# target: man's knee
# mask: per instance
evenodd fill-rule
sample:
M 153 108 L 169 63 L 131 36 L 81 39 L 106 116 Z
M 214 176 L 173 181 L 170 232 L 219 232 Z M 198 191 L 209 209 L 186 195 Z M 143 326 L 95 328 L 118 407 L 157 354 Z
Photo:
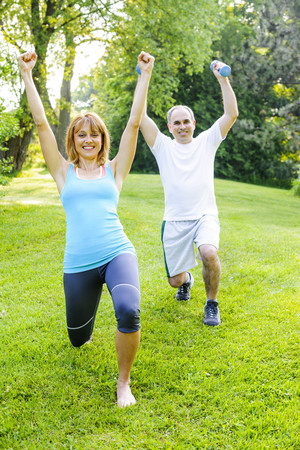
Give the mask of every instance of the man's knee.
M 219 259 L 218 252 L 217 248 L 212 245 L 201 245 L 199 249 L 202 261 L 205 266 L 212 266 L 219 265 Z
M 184 272 L 182 273 L 168 278 L 168 281 L 171 287 L 176 288 L 180 287 L 182 284 L 186 282 L 187 276 L 186 272 Z

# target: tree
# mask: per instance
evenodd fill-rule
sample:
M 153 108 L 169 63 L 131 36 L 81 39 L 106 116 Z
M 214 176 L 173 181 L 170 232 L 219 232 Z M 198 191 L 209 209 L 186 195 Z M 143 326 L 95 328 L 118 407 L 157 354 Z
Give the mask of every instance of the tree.
M 136 78 L 135 67 L 137 55 L 140 49 L 151 51 L 156 58 L 149 95 L 148 110 L 162 131 L 167 131 L 165 114 L 172 104 L 187 104 L 193 108 L 197 121 L 196 133 L 208 127 L 221 115 L 223 110 L 219 86 L 208 67 L 211 59 L 222 59 L 233 67 L 231 80 L 238 99 L 240 116 L 217 154 L 215 169 L 216 176 L 238 180 L 288 187 L 295 176 L 299 161 L 299 59 L 295 58 L 298 53 L 299 31 L 299 3 L 295 0 L 263 0 L 239 1 L 221 4 L 196 2 L 194 10 L 191 2 L 186 2 L 174 12 L 175 4 L 167 0 L 163 11 L 159 9 L 158 3 L 141 0 L 134 2 L 127 0 L 121 14 L 110 25 L 111 38 L 108 42 L 105 57 L 95 72 L 84 79 L 78 99 L 85 99 L 87 105 L 96 109 L 107 120 L 112 136 L 112 148 L 116 150 L 128 113 Z M 138 139 L 138 151 L 133 166 L 134 170 L 150 172 L 157 170 L 156 163 L 142 139 Z
M 0 29 L 6 41 L 15 47 L 19 53 L 25 51 L 29 47 L 33 47 L 38 55 L 38 58 L 34 73 L 35 84 L 44 104 L 49 121 L 57 138 L 60 151 L 64 154 L 64 133 L 69 120 L 71 96 L 70 91 L 70 86 L 73 70 L 76 47 L 87 40 L 100 39 L 96 34 L 105 24 L 106 18 L 115 2 L 109 0 L 105 1 L 97 0 L 80 0 L 76 2 L 65 0 L 3 0 L 0 5 Z M 20 127 L 22 133 L 8 141 L 8 154 L 13 156 L 15 168 L 20 170 L 26 157 L 27 150 L 32 134 L 33 129 L 32 119 L 27 106 L 27 101 L 24 91 L 20 98 Z M 54 51 L 57 55 L 57 65 L 64 64 L 64 76 L 61 91 L 61 97 L 58 107 L 58 115 L 51 105 L 46 86 L 47 76 L 47 54 Z M 54 47 L 59 43 L 59 48 Z
M 223 154 L 223 171 L 227 164 L 232 167 L 232 171 L 246 181 L 260 182 L 289 188 L 292 179 L 296 176 L 297 166 L 299 162 L 299 128 L 296 124 L 299 120 L 299 106 L 297 102 L 299 95 L 299 59 L 294 58 L 298 51 L 299 35 L 299 3 L 295 0 L 260 0 L 246 2 L 242 7 L 238 5 L 232 10 L 241 23 L 252 29 L 252 33 L 248 34 L 248 39 L 239 44 L 240 48 L 235 59 L 235 69 L 237 73 L 235 80 L 240 98 L 240 119 L 233 131 L 232 135 L 228 141 L 227 155 Z M 235 164 L 231 155 L 238 155 L 242 163 Z M 228 52 L 228 47 L 224 47 L 224 53 Z M 239 49 L 236 43 L 232 48 Z M 227 44 L 233 41 L 228 39 Z M 232 32 L 232 24 L 229 32 Z
M 159 123 L 164 123 L 167 109 L 174 104 L 174 94 L 181 89 L 178 73 L 182 70 L 190 75 L 195 72 L 201 72 L 210 59 L 212 42 L 221 31 L 223 15 L 217 0 L 210 1 L 206 0 L 196 1 L 174 2 L 174 0 L 164 0 L 163 9 L 159 0 L 125 0 L 121 12 L 110 24 L 110 38 L 107 42 L 105 55 L 94 74 L 92 83 L 95 94 L 94 108 L 107 122 L 111 132 L 112 142 L 112 155 L 116 150 L 127 119 L 137 75 L 135 69 L 138 55 L 141 50 L 149 51 L 156 57 L 149 95 L 149 107 L 151 114 Z M 137 155 L 133 165 L 133 169 L 156 171 L 156 165 L 143 144 Z
M 299 61 L 293 57 L 297 52 L 299 30 L 295 14 L 298 3 L 294 0 L 290 1 L 264 0 L 232 4 L 228 7 L 221 39 L 214 42 L 215 57 L 225 61 L 232 66 L 231 82 L 237 95 L 240 114 L 236 123 L 217 153 L 215 168 L 215 176 L 243 181 L 289 187 L 292 179 L 296 176 L 297 166 L 299 162 L 299 90 Z M 190 105 L 194 110 L 197 121 L 197 132 L 209 127 L 222 113 L 220 90 L 209 70 L 200 74 L 196 74 L 191 77 L 182 72 L 178 75 L 183 88 L 176 96 L 176 102 Z

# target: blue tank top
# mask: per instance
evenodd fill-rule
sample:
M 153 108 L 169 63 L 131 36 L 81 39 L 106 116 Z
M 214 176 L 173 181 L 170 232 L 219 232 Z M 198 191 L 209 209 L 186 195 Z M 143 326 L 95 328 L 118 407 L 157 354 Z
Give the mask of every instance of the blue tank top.
M 119 194 L 111 168 L 107 163 L 103 168 L 105 173 L 100 178 L 89 180 L 79 178 L 76 174 L 74 166 L 70 164 L 68 171 L 65 185 L 60 196 L 66 215 L 66 241 L 64 261 L 64 273 L 74 273 L 89 270 L 105 264 L 121 253 L 128 252 L 135 254 L 134 247 L 125 234 L 117 213 Z

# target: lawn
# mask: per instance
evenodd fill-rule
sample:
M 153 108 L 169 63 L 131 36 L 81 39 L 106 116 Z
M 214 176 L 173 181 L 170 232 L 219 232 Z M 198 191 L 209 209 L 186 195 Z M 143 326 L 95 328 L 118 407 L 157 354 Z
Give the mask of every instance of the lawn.
M 286 191 L 221 180 L 215 182 L 221 225 L 220 257 L 222 265 L 222 278 L 219 296 L 222 323 L 220 327 L 206 327 L 202 324 L 205 295 L 200 266 L 192 270 L 195 281 L 191 301 L 184 303 L 174 301 L 175 290 L 167 285 L 160 241 L 160 229 L 163 212 L 163 193 L 159 176 L 130 174 L 127 179 L 120 198 L 119 213 L 126 232 L 136 247 L 139 262 L 142 297 L 141 304 L 142 341 L 132 373 L 132 390 L 137 399 L 137 405 L 124 409 L 117 408 L 115 394 L 117 367 L 114 343 L 115 321 L 111 300 L 105 288 L 98 312 L 92 344 L 73 349 L 67 338 L 62 279 L 65 225 L 65 216 L 54 184 L 45 170 L 35 169 L 24 173 L 0 193 L 0 265 L 1 391 L 0 448 L 7 449 L 239 449 L 300 449 L 299 402 L 300 199 Z

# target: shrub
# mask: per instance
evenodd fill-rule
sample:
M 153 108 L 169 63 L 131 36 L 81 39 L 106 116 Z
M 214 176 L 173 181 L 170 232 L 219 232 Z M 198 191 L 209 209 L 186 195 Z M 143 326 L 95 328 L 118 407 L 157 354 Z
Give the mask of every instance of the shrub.
M 5 151 L 7 150 L 6 143 L 10 138 L 16 136 L 20 131 L 19 122 L 15 112 L 5 112 L 0 104 L 0 185 L 4 185 L 8 183 L 9 179 L 8 175 L 13 172 L 13 157 L 8 157 L 10 158 L 5 157 Z
M 292 186 L 292 191 L 296 196 L 300 196 L 300 171 L 298 177 L 298 178 L 294 180 L 293 179 Z
M 8 184 L 9 178 L 7 175 L 11 174 L 13 170 L 13 158 L 11 157 L 7 158 L 5 158 L 1 160 L 0 161 L 0 185 L 4 185 Z

